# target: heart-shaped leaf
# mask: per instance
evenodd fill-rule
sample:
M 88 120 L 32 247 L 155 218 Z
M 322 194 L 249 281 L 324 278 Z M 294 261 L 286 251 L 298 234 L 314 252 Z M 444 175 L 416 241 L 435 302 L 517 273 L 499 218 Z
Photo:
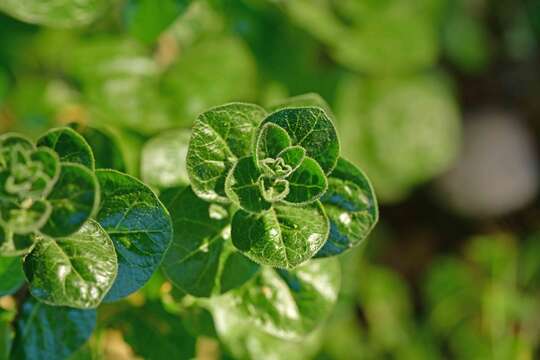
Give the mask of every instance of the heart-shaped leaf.
M 95 167 L 95 160 L 91 148 L 84 138 L 71 128 L 67 127 L 58 128 L 52 129 L 39 138 L 37 141 L 37 146 L 44 146 L 53 149 L 59 156 L 62 162 L 76 163 L 81 164 L 93 170 Z
M 38 359 L 63 360 L 67 358 L 82 346 L 91 335 L 96 325 L 97 314 L 95 310 L 83 310 L 64 307 L 55 307 L 44 304 L 29 296 L 22 305 L 20 315 L 15 322 L 16 335 L 11 352 L 10 359 L 19 360 Z
M 46 224 L 41 230 L 43 233 L 52 237 L 59 237 L 66 236 L 75 232 L 90 218 L 93 216 L 100 202 L 100 191 L 98 182 L 94 173 L 84 166 L 74 163 L 62 163 L 59 177 L 47 199 L 52 206 L 52 212 Z
M 104 300 L 113 301 L 124 297 L 139 289 L 147 282 L 158 267 L 172 239 L 172 230 L 171 219 L 167 210 L 152 191 L 143 183 L 132 177 L 114 170 L 97 170 L 96 174 L 102 190 L 102 202 L 96 219 L 107 232 L 114 243 L 118 258 L 118 275 L 114 284 Z
M 270 177 L 266 176 L 262 176 L 259 180 L 260 191 L 262 195 L 265 200 L 271 203 L 283 200 L 287 196 L 289 192 L 289 182 L 284 179 Z
M 241 159 L 234 165 L 226 179 L 225 188 L 228 198 L 234 203 L 247 211 L 253 212 L 257 213 L 269 209 L 272 205 L 264 199 L 260 187 L 259 180 L 261 174 L 252 157 L 248 156 Z
M 327 114 L 321 108 L 313 107 L 306 107 L 302 108 L 286 108 L 273 113 L 263 120 L 261 130 L 268 123 L 273 123 L 278 125 L 286 131 L 292 140 L 292 145 L 297 145 L 302 147 L 306 150 L 306 154 L 317 161 L 326 174 L 329 174 L 335 166 L 339 155 L 340 149 L 339 141 L 335 127 Z
M 239 209 L 233 217 L 231 230 L 233 243 L 241 252 L 254 261 L 260 264 L 283 268 L 293 268 L 310 259 L 324 244 L 329 234 L 329 221 L 319 201 L 300 207 L 281 205 L 274 205 L 271 210 L 258 214 L 249 213 Z
M 305 157 L 300 165 L 287 179 L 289 183 L 289 192 L 283 201 L 286 203 L 299 205 L 309 203 L 314 201 L 321 197 L 326 191 L 328 184 L 326 176 L 318 163 L 310 157 Z
M 367 237 L 378 221 L 378 207 L 374 191 L 367 177 L 355 166 L 347 160 L 340 158 L 336 167 L 328 178 L 329 186 L 321 201 L 330 220 L 331 229 L 329 239 L 317 255 L 318 257 L 331 256 L 339 254 L 359 244 Z
M 0 297 L 12 294 L 20 288 L 24 282 L 24 274 L 22 270 L 22 263 L 19 257 L 0 257 Z
M 264 159 L 277 159 L 280 152 L 291 145 L 291 139 L 287 132 L 281 127 L 273 123 L 266 123 L 259 131 L 256 139 L 254 153 L 256 163 L 262 166 Z
M 291 172 L 296 170 L 302 163 L 305 157 L 306 153 L 305 149 L 299 146 L 292 146 L 286 148 L 280 152 L 277 156 L 278 159 L 283 159 L 283 162 L 291 168 Z M 285 176 L 289 176 L 288 172 Z
M 249 322 L 254 328 L 283 339 L 299 340 L 309 334 L 329 316 L 337 300 L 340 284 L 340 265 L 336 258 L 335 259 L 313 260 L 293 270 L 278 270 L 266 267 L 251 281 L 239 289 L 235 290 L 211 303 L 218 330 L 220 329 L 220 316 L 223 312 L 235 314 Z
M 111 287 L 116 277 L 118 265 L 114 246 L 108 235 L 97 222 L 90 220 L 82 226 L 78 232 L 62 238 L 39 237 L 36 245 L 24 261 L 24 270 L 30 285 L 31 294 L 44 303 L 57 306 L 67 306 L 84 309 L 97 307 Z
M 228 243 L 230 239 L 229 214 L 227 210 L 220 205 L 206 202 L 197 197 L 191 188 L 184 189 L 176 188 L 165 191 L 161 197 L 164 203 L 171 213 L 174 230 L 174 239 L 163 261 L 163 268 L 166 275 L 176 287 L 194 296 L 205 297 L 225 292 L 240 286 L 251 278 L 258 270 L 259 266 L 234 250 Z
M 233 103 L 208 110 L 200 115 L 195 122 L 193 129 L 187 156 L 187 168 L 191 184 L 195 193 L 203 199 L 210 201 L 228 202 L 225 192 L 225 180 L 231 168 L 237 160 L 250 155 L 253 136 L 257 127 L 266 114 L 265 110 L 256 105 L 237 103 Z

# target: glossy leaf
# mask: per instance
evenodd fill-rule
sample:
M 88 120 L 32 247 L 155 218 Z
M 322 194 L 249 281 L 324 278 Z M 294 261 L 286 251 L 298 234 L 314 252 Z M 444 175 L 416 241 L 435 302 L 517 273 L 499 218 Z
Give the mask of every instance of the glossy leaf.
M 283 268 L 293 268 L 310 259 L 324 244 L 327 239 L 329 231 L 329 221 L 320 203 L 316 202 L 299 207 L 276 205 L 269 211 L 259 214 L 251 214 L 242 210 L 237 211 L 233 217 L 231 230 L 233 245 L 252 260 L 260 264 Z
M 64 162 L 77 163 L 85 166 L 93 170 L 95 167 L 95 160 L 91 148 L 84 138 L 71 128 L 67 127 L 63 127 L 50 130 L 38 139 L 37 145 L 52 148 L 59 156 L 61 161 Z
M 306 154 L 317 161 L 326 174 L 330 173 L 335 166 L 339 155 L 340 148 L 336 130 L 331 120 L 328 116 L 322 109 L 313 107 L 308 107 L 304 108 L 288 108 L 276 111 L 268 116 L 262 123 L 275 123 L 287 131 L 292 140 L 292 145 L 298 145 L 302 147 L 306 150 Z
M 24 282 L 24 274 L 22 270 L 22 263 L 20 258 L 16 257 L 0 257 L 0 297 L 7 295 L 13 294 L 21 287 Z
M 225 191 L 229 199 L 235 204 L 248 211 L 257 213 L 269 209 L 272 205 L 265 200 L 261 191 L 259 181 L 261 174 L 252 157 L 248 156 L 241 159 L 234 165 L 226 179 L 225 186 Z
M 107 232 L 114 243 L 118 258 L 118 275 L 114 284 L 105 299 L 107 301 L 113 301 L 126 296 L 137 290 L 147 282 L 158 267 L 172 239 L 172 229 L 171 220 L 168 212 L 153 192 L 145 185 L 131 176 L 112 170 L 97 170 L 96 174 L 102 190 L 102 202 L 96 219 Z
M 208 110 L 199 116 L 194 125 L 187 156 L 187 167 L 189 176 L 194 192 L 199 196 L 209 201 L 228 202 L 225 193 L 225 180 L 233 164 L 240 158 L 250 155 L 253 136 L 258 125 L 266 114 L 264 110 L 256 105 L 237 103 L 233 103 Z
M 31 294 L 42 302 L 57 306 L 68 306 L 76 308 L 94 308 L 98 306 L 111 287 L 116 277 L 118 266 L 114 245 L 108 235 L 97 222 L 90 220 L 77 232 L 62 238 L 39 237 L 37 242 L 31 253 L 25 257 L 24 264 L 25 273 L 30 285 Z
M 100 202 L 100 189 L 95 174 L 87 168 L 77 163 L 62 163 L 61 170 L 59 178 L 47 199 L 52 206 L 52 212 L 46 224 L 41 230 L 45 234 L 54 237 L 66 236 L 75 232 L 90 218 L 93 216 Z
M 220 205 L 206 202 L 197 197 L 191 188 L 183 189 L 177 188 L 165 191 L 161 197 L 164 203 L 171 213 L 174 230 L 174 239 L 163 261 L 163 268 L 166 275 L 176 287 L 194 296 L 205 297 L 230 290 L 241 285 L 252 277 L 258 271 L 258 266 L 248 259 L 231 249 L 230 244 L 226 244 L 230 239 L 229 212 Z
M 341 157 L 336 167 L 328 178 L 329 186 L 321 201 L 330 220 L 330 236 L 324 246 L 316 256 L 331 256 L 339 254 L 361 243 L 369 234 L 378 220 L 378 207 L 374 191 L 367 177 L 356 166 Z
M 124 157 L 118 141 L 117 140 L 114 135 L 104 128 L 93 127 L 76 123 L 73 123 L 69 126 L 82 135 L 91 148 L 94 158 L 96 168 L 113 169 L 120 171 L 126 171 L 126 166 Z
M 16 335 L 11 353 L 11 359 L 18 360 L 38 360 L 42 359 L 63 360 L 67 358 L 84 344 L 90 336 L 95 327 L 97 315 L 95 310 L 84 310 L 49 306 L 29 297 L 22 305 L 20 315 L 15 322 Z
M 289 194 L 285 197 L 284 202 L 292 204 L 305 204 L 315 201 L 323 195 L 327 188 L 328 182 L 322 169 L 316 161 L 309 157 L 305 157 L 304 159 L 297 169 L 287 178 L 289 185 Z
M 189 184 L 189 180 L 186 165 L 186 159 L 191 131 L 186 129 L 179 129 L 165 132 L 149 140 L 143 147 L 141 157 L 141 178 L 146 184 L 160 188 L 165 188 Z
M 335 259 L 325 259 L 323 260 L 313 260 L 293 270 L 277 270 L 265 267 L 258 276 L 244 286 L 216 300 L 212 307 L 214 311 L 231 313 L 236 314 L 250 323 L 254 328 L 282 339 L 301 339 L 310 333 L 323 323 L 330 314 L 337 300 L 340 283 L 340 263 Z M 219 331 L 221 322 L 218 317 L 217 322 Z
M 266 123 L 259 131 L 255 145 L 254 153 L 257 164 L 263 165 L 266 159 L 277 159 L 280 152 L 291 145 L 291 139 L 287 132 L 281 127 L 273 123 Z

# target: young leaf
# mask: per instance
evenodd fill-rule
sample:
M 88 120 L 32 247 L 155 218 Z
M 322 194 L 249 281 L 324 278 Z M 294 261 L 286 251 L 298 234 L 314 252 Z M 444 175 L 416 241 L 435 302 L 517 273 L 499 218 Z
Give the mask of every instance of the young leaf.
M 52 129 L 39 138 L 37 141 L 37 146 L 44 146 L 53 149 L 59 156 L 62 162 L 76 163 L 81 164 L 93 170 L 95 167 L 95 161 L 94 156 L 90 147 L 86 140 L 74 130 L 68 127 L 58 128 Z
M 0 297 L 12 294 L 20 288 L 24 282 L 24 274 L 22 270 L 22 263 L 20 257 L 0 257 Z
M 262 195 L 265 200 L 271 203 L 283 200 L 287 196 L 289 192 L 289 183 L 287 180 L 278 178 L 277 179 L 269 176 L 262 176 L 259 180 L 260 191 Z
M 41 230 L 44 234 L 53 237 L 59 237 L 68 235 L 77 231 L 95 212 L 100 201 L 100 190 L 95 174 L 87 168 L 77 163 L 62 163 L 61 170 L 59 178 L 47 199 L 52 206 L 52 212 L 46 224 Z
M 19 134 L 15 133 L 8 133 L 0 135 L 0 158 L 6 154 L 4 153 L 11 151 L 12 148 L 16 146 L 20 147 L 21 149 L 30 151 L 35 149 L 34 144 L 27 138 Z M 0 169 L 6 165 L 0 162 Z
M 158 267 L 172 239 L 172 227 L 169 213 L 156 196 L 146 185 L 132 177 L 114 170 L 97 170 L 96 174 L 102 190 L 102 202 L 96 219 L 107 232 L 114 243 L 118 257 L 118 275 L 114 284 L 104 300 L 113 301 L 126 296 L 137 290 L 147 282 Z
M 305 149 L 299 146 L 292 146 L 286 148 L 277 155 L 277 159 L 281 158 L 285 164 L 289 166 L 291 170 L 291 172 L 296 170 L 302 163 L 305 157 L 306 153 Z M 290 174 L 286 174 L 287 177 Z
M 321 197 L 327 189 L 328 183 L 326 176 L 318 163 L 310 157 L 305 157 L 300 166 L 286 179 L 289 183 L 289 194 L 285 197 L 284 202 L 290 204 L 304 204 L 312 202 Z
M 307 107 L 303 108 L 288 108 L 276 111 L 263 120 L 263 125 L 269 123 L 274 123 L 285 129 L 292 140 L 292 145 L 298 145 L 302 147 L 306 150 L 306 154 L 317 161 L 326 174 L 329 174 L 335 166 L 340 152 L 340 146 L 335 127 L 329 117 L 322 109 L 314 107 Z
M 225 191 L 229 199 L 234 203 L 247 211 L 256 213 L 267 210 L 271 207 L 271 204 L 264 199 L 260 187 L 259 180 L 261 174 L 252 157 L 248 156 L 238 160 L 230 171 L 225 183 Z
M 98 168 L 113 169 L 124 172 L 126 171 L 126 165 L 122 151 L 115 136 L 105 129 L 74 123 L 68 125 L 81 135 L 82 135 L 91 148 L 95 161 L 95 167 Z
M 193 129 L 187 156 L 187 168 L 191 184 L 195 193 L 203 199 L 210 201 L 229 202 L 224 192 L 225 180 L 231 168 L 238 159 L 250 155 L 253 135 L 257 127 L 266 114 L 265 110 L 256 105 L 237 103 L 233 103 L 211 109 L 201 114 L 195 122 Z
M 257 272 L 259 267 L 241 254 L 229 250 L 225 242 L 230 241 L 229 212 L 220 205 L 206 202 L 197 197 L 191 188 L 184 189 L 174 188 L 164 192 L 161 197 L 164 203 L 171 213 L 174 229 L 174 239 L 163 261 L 163 268 L 166 275 L 175 286 L 192 295 L 200 297 L 208 297 L 215 293 L 221 293 L 240 286 L 251 278 Z
M 47 222 L 52 211 L 52 207 L 47 201 L 41 200 L 30 201 L 28 203 L 18 204 L 13 202 L 7 203 L 3 203 L 0 208 L 1 212 L 0 223 L 4 228 L 19 234 L 28 234 L 38 230 Z
M 149 140 L 143 147 L 141 157 L 141 178 L 146 184 L 160 188 L 166 188 L 190 184 L 186 167 L 186 159 L 191 131 L 186 129 L 179 129 L 165 132 Z
M 22 305 L 21 312 L 15 323 L 16 336 L 12 347 L 10 359 L 17 360 L 39 359 L 58 360 L 63 360 L 67 358 L 84 344 L 90 336 L 95 328 L 97 315 L 95 310 L 82 310 L 63 307 L 56 307 L 45 305 L 29 296 Z
M 33 234 L 27 234 L 23 235 L 14 233 L 11 230 L 0 227 L 0 256 L 10 257 L 17 256 L 21 256 L 27 254 L 32 248 L 34 244 L 35 240 Z
M 313 257 L 324 244 L 328 236 L 329 230 L 329 221 L 319 201 L 300 207 L 280 205 L 276 205 L 269 211 L 259 214 L 252 214 L 239 209 L 235 214 L 232 221 L 232 240 L 237 249 L 254 261 L 260 264 L 283 268 L 293 268 Z
M 337 299 L 340 283 L 340 265 L 336 258 L 335 259 L 313 260 L 291 271 L 271 269 L 267 267 L 263 268 L 259 275 L 241 288 L 233 291 L 223 297 L 217 298 L 211 303 L 219 331 L 221 327 L 220 318 L 223 312 L 235 314 L 249 322 L 253 328 L 282 339 L 299 340 L 306 336 L 324 322 L 329 315 Z
M 329 184 L 327 191 L 321 199 L 326 212 L 330 220 L 331 231 L 328 240 L 317 255 L 318 257 L 331 256 L 339 254 L 361 243 L 368 235 L 378 221 L 378 207 L 374 191 L 368 179 L 360 170 L 347 160 L 340 158 L 335 169 L 330 175 L 328 180 Z
M 116 277 L 118 266 L 114 246 L 110 238 L 97 222 L 90 220 L 82 226 L 78 232 L 62 238 L 39 237 L 36 245 L 24 261 L 24 270 L 30 285 L 30 292 L 34 297 L 47 304 L 58 306 L 66 306 L 84 309 L 97 307 L 112 285 Z
M 287 132 L 281 127 L 273 123 L 266 123 L 259 131 L 255 144 L 254 154 L 257 164 L 261 164 L 266 158 L 274 159 L 278 158 L 278 154 L 283 150 L 291 145 L 291 139 Z

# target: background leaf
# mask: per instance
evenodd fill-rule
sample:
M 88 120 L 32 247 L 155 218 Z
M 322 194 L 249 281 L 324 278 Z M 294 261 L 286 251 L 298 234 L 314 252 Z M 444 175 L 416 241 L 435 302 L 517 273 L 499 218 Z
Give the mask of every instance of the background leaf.
M 24 270 L 30 285 L 30 291 L 33 296 L 45 303 L 57 306 L 67 306 L 84 309 L 97 307 L 110 289 L 116 277 L 118 266 L 114 245 L 105 230 L 95 221 L 89 220 L 75 233 L 65 237 L 59 238 L 40 237 L 32 251 L 24 260 Z
M 22 360 L 37 360 L 41 359 L 62 360 L 67 358 L 85 343 L 90 336 L 96 324 L 96 310 L 82 310 L 63 307 L 54 307 L 43 304 L 29 296 L 22 306 L 20 316 L 15 322 L 16 335 L 11 354 L 11 359 Z
M 170 216 L 167 210 L 152 191 L 145 185 L 131 176 L 112 170 L 97 170 L 96 174 L 102 189 L 102 203 L 96 219 L 107 232 L 113 241 L 115 246 L 118 258 L 118 275 L 112 288 L 106 297 L 105 301 L 114 301 L 126 296 L 137 290 L 147 282 L 158 267 L 172 239 L 172 228 Z
M 18 290 L 21 287 L 25 280 L 23 271 L 22 270 L 22 263 L 20 258 L 16 257 L 0 257 L 0 297 L 3 296 L 12 294 Z

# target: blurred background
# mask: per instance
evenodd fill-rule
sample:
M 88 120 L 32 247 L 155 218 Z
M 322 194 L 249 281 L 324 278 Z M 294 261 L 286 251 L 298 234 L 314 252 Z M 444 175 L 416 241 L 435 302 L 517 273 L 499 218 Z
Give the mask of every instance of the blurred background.
M 268 106 L 290 96 L 312 92 L 320 94 L 330 105 L 338 127 L 345 156 L 363 168 L 375 185 L 381 208 L 380 222 L 364 246 L 343 256 L 343 287 L 337 308 L 324 327 L 300 344 L 264 339 L 254 349 L 241 349 L 247 359 L 540 359 L 540 210 L 539 206 L 540 67 L 540 0 L 83 0 L 75 10 L 65 1 L 0 0 L 0 132 L 19 131 L 35 137 L 48 128 L 72 122 L 94 125 L 116 139 L 124 155 L 108 149 L 104 161 L 116 162 L 158 189 L 185 183 L 187 177 L 181 166 L 170 167 L 172 158 L 183 164 L 190 127 L 198 112 L 231 101 L 246 101 Z M 144 289 L 120 304 L 101 306 L 99 328 L 89 343 L 75 357 L 81 359 L 203 359 L 236 358 L 226 350 L 234 346 L 218 338 L 207 313 L 191 305 L 158 273 Z

